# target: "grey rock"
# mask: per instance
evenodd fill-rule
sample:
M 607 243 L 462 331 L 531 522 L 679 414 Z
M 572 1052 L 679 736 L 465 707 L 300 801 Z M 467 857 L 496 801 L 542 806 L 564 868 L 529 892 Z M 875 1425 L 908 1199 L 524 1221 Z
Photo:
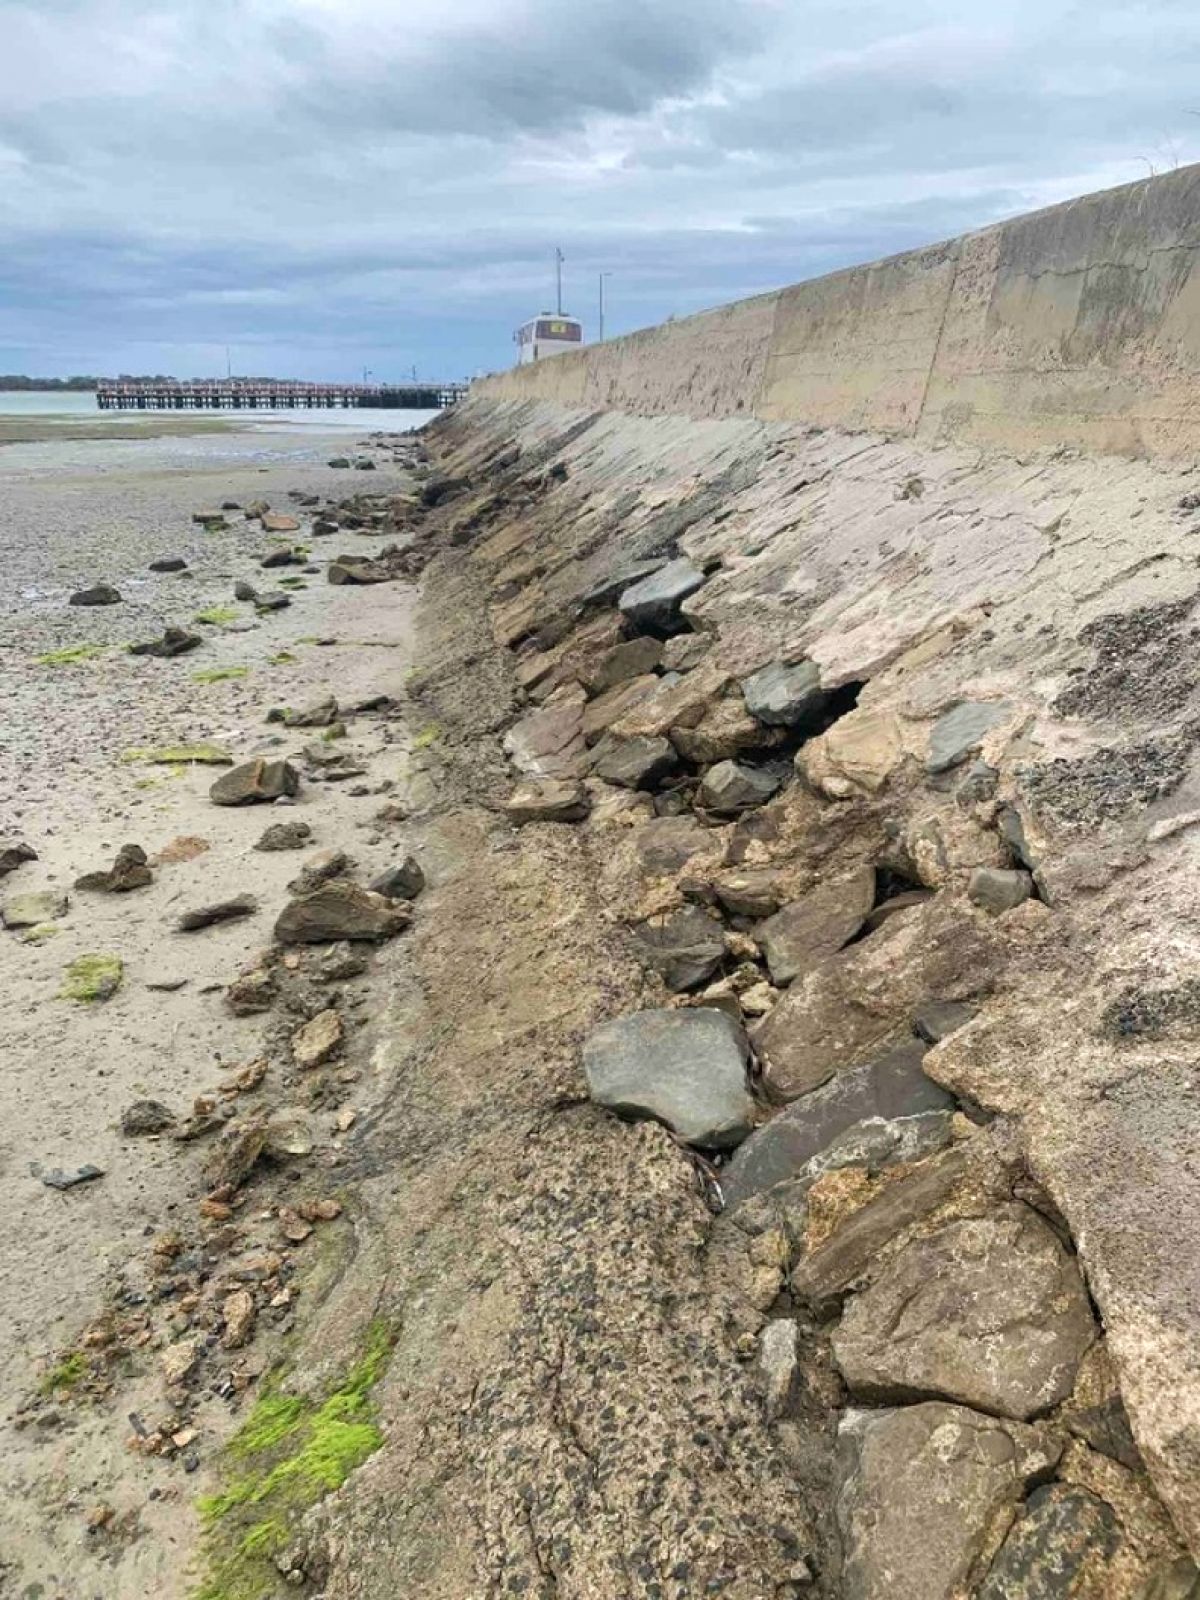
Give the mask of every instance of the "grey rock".
M 979 758 L 971 763 L 955 791 L 956 802 L 963 808 L 984 803 L 994 798 L 998 787 L 999 775 L 998 771 Z
M 121 1132 L 129 1138 L 155 1134 L 172 1128 L 176 1121 L 175 1115 L 164 1103 L 150 1099 L 135 1101 L 121 1114 Z
M 305 848 L 312 839 L 312 829 L 308 823 L 298 820 L 289 822 L 279 823 L 268 826 L 252 848 L 259 851 L 268 852 Z
M 710 1008 L 648 1010 L 609 1022 L 593 1032 L 584 1044 L 583 1063 L 591 1097 L 598 1104 L 625 1115 L 662 1121 L 686 1142 L 708 1148 L 730 1148 L 741 1142 L 753 1126 L 754 1107 L 745 1078 L 749 1049 L 743 1028 L 724 1013 Z
M 22 893 L 7 897 L 0 906 L 0 921 L 9 929 L 33 927 L 53 921 L 65 914 L 68 908 L 68 896 L 58 891 L 48 890 Z
M 722 1191 L 728 1208 L 783 1181 L 794 1178 L 805 1166 L 852 1129 L 874 1120 L 887 1127 L 899 1118 L 900 1125 L 925 1113 L 951 1113 L 954 1099 L 922 1072 L 924 1046 L 914 1039 L 887 1050 L 868 1063 L 843 1072 L 828 1083 L 790 1105 L 757 1130 L 742 1145 L 722 1175 Z
M 241 602 L 255 603 L 258 599 L 258 590 L 246 580 L 238 579 L 234 585 L 234 598 Z
M 661 659 L 663 647 L 661 642 L 649 636 L 643 636 L 614 645 L 587 667 L 581 675 L 585 686 L 591 696 L 597 696 L 627 680 L 653 673 Z
M 426 883 L 424 871 L 414 856 L 410 854 L 401 862 L 390 867 L 371 881 L 369 885 L 370 890 L 391 899 L 412 901 L 421 893 Z
M 698 907 L 688 906 L 641 923 L 634 932 L 642 958 L 648 966 L 661 975 L 668 988 L 678 992 L 694 988 L 713 975 L 725 957 L 724 931 L 721 924 Z
M 968 883 L 968 896 L 973 903 L 990 914 L 999 915 L 1018 906 L 1031 897 L 1034 881 L 1029 873 L 1021 870 L 978 867 L 972 870 Z
M 759 1337 L 758 1358 L 759 1380 L 763 1391 L 764 1407 L 768 1420 L 775 1420 L 786 1413 L 795 1395 L 798 1375 L 798 1332 L 796 1322 L 790 1319 L 778 1319 L 768 1322 Z
M 745 680 L 741 686 L 747 711 L 760 722 L 769 725 L 790 727 L 804 723 L 819 713 L 829 698 L 820 685 L 820 670 L 814 662 L 805 660 L 792 665 L 775 662 L 763 668 Z
M 772 983 L 784 987 L 827 956 L 841 949 L 860 929 L 872 907 L 875 891 L 875 868 L 867 866 L 848 876 L 824 882 L 800 899 L 789 903 L 763 923 L 755 933 L 765 953 Z
M 36 850 L 23 840 L 12 836 L 0 836 L 0 877 L 8 875 L 24 863 L 39 859 Z
M 336 880 L 325 884 L 313 893 L 290 901 L 275 923 L 275 938 L 282 944 L 331 943 L 340 940 L 380 941 L 392 937 L 408 924 L 411 914 L 408 908 L 393 904 L 383 897 L 345 880 Z
M 650 790 L 677 768 L 678 756 L 670 741 L 664 737 L 644 736 L 622 739 L 607 734 L 594 748 L 591 769 L 595 776 L 623 788 Z
M 73 1169 L 54 1168 L 48 1171 L 35 1170 L 34 1175 L 39 1176 L 43 1185 L 62 1191 L 102 1178 L 105 1174 L 104 1170 L 93 1164 L 89 1163 Z
M 136 656 L 143 656 L 167 659 L 173 658 L 197 648 L 203 642 L 200 636 L 178 627 L 167 627 L 159 639 L 137 643 L 129 647 L 129 653 Z
M 884 1402 L 935 1394 L 1022 1421 L 1068 1397 L 1079 1365 L 1097 1333 L 1078 1267 L 1050 1227 L 1031 1208 L 1013 1203 L 981 1218 L 954 1220 L 907 1244 L 847 1306 L 832 1342 L 835 1357 L 852 1392 L 863 1399 Z
M 256 609 L 261 612 L 273 612 L 288 608 L 292 603 L 291 596 L 281 591 L 267 591 L 257 593 L 255 600 Z
M 351 463 L 349 458 L 339 456 L 339 457 L 330 458 L 327 462 L 328 467 L 336 469 L 351 469 Z
M 188 564 L 184 558 L 176 556 L 159 558 L 149 563 L 149 570 L 158 573 L 173 573 L 187 569 Z
M 703 586 L 706 580 L 704 573 L 686 558 L 681 557 L 669 562 L 658 571 L 629 586 L 619 596 L 618 607 L 634 626 L 648 630 L 669 629 L 675 624 L 680 605 Z
M 230 806 L 272 802 L 281 797 L 292 797 L 298 792 L 300 780 L 296 769 L 287 760 L 256 759 L 232 768 L 212 784 L 209 794 L 213 804 Z
M 1057 1459 L 1060 1447 L 1038 1429 L 985 1416 L 959 1406 L 929 1403 L 896 1410 L 846 1413 L 838 1432 L 835 1513 L 843 1549 L 841 1600 L 946 1600 L 969 1591 L 969 1577 L 988 1547 L 993 1528 L 1020 1503 L 1030 1481 L 1045 1474 Z
M 231 1122 L 221 1133 L 217 1145 L 206 1161 L 204 1169 L 205 1178 L 211 1188 L 228 1187 L 235 1190 L 244 1182 L 264 1152 L 266 1141 L 266 1119 L 259 1117 Z
M 213 527 L 219 528 L 226 526 L 226 519 L 222 511 L 216 507 L 209 507 L 192 513 L 192 522 L 202 525 L 206 528 Z M 251 515 L 248 510 L 246 516 Z
M 258 901 L 253 895 L 245 893 L 238 896 L 192 909 L 181 914 L 175 923 L 178 929 L 185 932 L 196 931 L 218 923 L 242 918 L 257 913 Z
M 582 730 L 585 742 L 589 745 L 595 744 L 610 727 L 654 693 L 661 680 L 652 674 L 620 682 L 589 702 L 583 711 Z
M 617 600 L 620 595 L 631 587 L 663 569 L 667 563 L 663 558 L 625 564 L 609 576 L 599 581 L 586 591 L 582 598 L 582 604 L 589 608 L 606 606 Z
M 941 715 L 932 727 L 926 769 L 929 774 L 934 775 L 947 771 L 960 764 L 977 751 L 986 733 L 1009 715 L 1011 707 L 1005 702 L 962 702 Z
M 304 557 L 296 553 L 290 546 L 281 546 L 270 551 L 260 559 L 259 566 L 265 569 L 272 569 L 295 565 L 303 565 Z
M 505 804 L 505 811 L 510 820 L 517 825 L 538 822 L 575 822 L 585 817 L 590 809 L 590 800 L 581 783 L 576 780 L 556 779 L 530 780 L 516 789 Z
M 964 1002 L 932 1001 L 922 1005 L 914 1016 L 913 1026 L 917 1035 L 931 1045 L 939 1043 L 972 1020 L 978 1009 Z
M 1113 1511 L 1107 1504 L 1079 1486 L 1057 1483 L 1035 1489 L 1017 1517 L 978 1591 L 979 1600 L 1070 1600 L 1079 1594 L 1085 1577 L 1100 1587 L 1123 1540 Z
M 332 560 L 327 569 L 327 582 L 336 585 L 366 585 L 387 581 L 390 575 L 385 567 L 371 559 L 349 555 L 339 555 Z
M 308 895 L 324 884 L 347 876 L 357 863 L 344 849 L 335 848 L 319 851 L 304 863 L 297 877 L 288 883 L 287 888 L 294 894 Z
M 166 970 L 153 973 L 144 980 L 145 986 L 148 990 L 167 993 L 174 992 L 184 987 L 188 981 L 188 975 Z
M 863 924 L 864 932 L 868 935 L 878 930 L 894 917 L 909 911 L 933 898 L 934 891 L 926 889 L 915 889 L 901 892 L 884 901 L 870 911 Z
M 120 603 L 122 599 L 120 592 L 113 586 L 101 583 L 73 593 L 69 599 L 69 606 L 90 607 L 104 606 Z
M 706 809 L 722 815 L 734 815 L 764 803 L 779 789 L 782 779 L 780 774 L 770 769 L 750 766 L 731 760 L 716 763 L 705 775 L 699 788 L 698 803 Z
M 266 720 L 270 723 L 278 722 L 292 728 L 328 727 L 337 721 L 339 714 L 338 701 L 331 694 L 321 700 L 303 708 L 276 707 L 268 712 Z

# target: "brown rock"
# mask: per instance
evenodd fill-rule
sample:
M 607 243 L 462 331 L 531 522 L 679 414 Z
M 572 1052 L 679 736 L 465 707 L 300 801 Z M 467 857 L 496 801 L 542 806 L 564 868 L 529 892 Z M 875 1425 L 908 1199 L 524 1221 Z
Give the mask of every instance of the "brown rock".
M 281 1234 L 288 1242 L 297 1244 L 305 1241 L 313 1232 L 313 1225 L 290 1207 L 280 1207 L 278 1214 L 278 1222 Z
M 958 1406 L 930 1403 L 901 1409 L 847 1414 L 839 1430 L 837 1456 L 839 1485 L 834 1506 L 844 1554 L 840 1593 L 844 1600 L 948 1600 L 967 1592 L 971 1572 L 988 1551 L 995 1529 L 1011 1516 L 1030 1483 L 1053 1467 L 1060 1449 L 1044 1431 L 1021 1424 L 1001 1421 Z
M 299 531 L 300 526 L 299 520 L 287 514 L 263 512 L 260 514 L 262 530 L 269 533 L 283 533 Z
M 390 575 L 385 567 L 370 559 L 348 555 L 339 555 L 327 567 L 327 582 L 336 585 L 365 585 L 388 581 Z
M 548 779 L 521 784 L 511 795 L 505 806 L 505 810 L 510 820 L 517 824 L 547 821 L 562 822 L 573 822 L 581 820 L 589 813 L 590 799 L 582 784 L 576 780 Z
M 236 1190 L 247 1178 L 263 1152 L 266 1140 L 266 1121 L 256 1118 L 251 1120 L 233 1122 L 227 1126 L 205 1166 L 205 1178 L 212 1190 Z
M 225 990 L 226 1001 L 235 1015 L 247 1015 L 268 1010 L 274 1002 L 277 992 L 275 976 L 268 968 L 254 967 L 238 976 Z
M 670 728 L 669 737 L 681 756 L 698 764 L 708 764 L 734 757 L 745 751 L 775 748 L 787 737 L 787 729 L 767 728 L 750 715 L 740 699 L 728 698 L 720 701 L 710 708 L 695 727 L 678 726 Z
M 243 894 L 220 902 L 213 903 L 184 912 L 178 917 L 176 925 L 180 931 L 196 931 L 218 923 L 242 918 L 257 913 L 258 901 L 253 895 Z
M 655 690 L 660 680 L 652 675 L 624 680 L 588 703 L 584 709 L 582 719 L 582 731 L 586 744 L 593 744 L 618 720 Z
M 582 771 L 586 753 L 582 725 L 585 696 L 581 689 L 563 691 L 554 701 L 520 719 L 505 736 L 502 746 L 519 773 L 535 779 L 578 777 Z
M 789 903 L 757 929 L 774 985 L 787 985 L 825 958 L 836 953 L 858 932 L 871 908 L 875 892 L 875 868 L 867 866 L 846 877 L 824 882 L 800 899 Z
M 340 1051 L 344 1038 L 344 1027 L 341 1016 L 335 1009 L 329 1008 L 319 1013 L 292 1035 L 291 1044 L 293 1058 L 297 1066 L 305 1070 L 311 1069 L 325 1062 Z
M 326 943 L 344 939 L 378 941 L 393 937 L 411 920 L 411 907 L 392 903 L 385 898 L 344 880 L 336 880 L 324 885 L 311 894 L 294 899 L 282 912 L 275 925 L 275 937 L 282 944 Z
M 11 836 L 0 836 L 0 877 L 6 876 L 23 863 L 38 859 L 37 852 L 24 841 Z
M 292 797 L 298 792 L 300 780 L 296 770 L 287 760 L 269 760 L 258 758 L 231 769 L 214 782 L 209 791 L 210 797 L 214 804 L 232 806 L 257 803 L 268 803 L 282 797 Z
M 121 847 L 110 869 L 97 871 L 83 875 L 75 881 L 75 887 L 79 889 L 118 893 L 127 892 L 150 884 L 153 880 L 153 875 L 147 863 L 146 852 L 137 844 L 128 844 Z
M 182 1340 L 170 1345 L 161 1353 L 160 1363 L 163 1376 L 168 1385 L 177 1385 L 186 1381 L 193 1373 L 198 1363 L 200 1355 L 200 1341 L 194 1338 Z
M 221 1340 L 223 1347 L 227 1349 L 241 1348 L 250 1341 L 256 1317 L 256 1309 L 253 1297 L 248 1290 L 240 1289 L 234 1291 L 226 1297 L 222 1305 L 223 1329 Z
M 626 681 L 653 674 L 661 659 L 663 647 L 660 641 L 647 636 L 624 641 L 613 646 L 580 670 L 580 677 L 591 696 L 598 696 Z

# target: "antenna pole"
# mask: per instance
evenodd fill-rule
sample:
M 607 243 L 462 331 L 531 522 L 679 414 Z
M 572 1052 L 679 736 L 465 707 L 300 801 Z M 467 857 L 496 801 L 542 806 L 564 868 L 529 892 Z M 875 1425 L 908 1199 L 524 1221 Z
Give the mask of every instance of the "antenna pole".
M 562 302 L 562 265 L 565 258 L 560 248 L 556 247 L 555 253 L 556 265 L 557 307 L 557 312 L 560 317 L 563 311 Z

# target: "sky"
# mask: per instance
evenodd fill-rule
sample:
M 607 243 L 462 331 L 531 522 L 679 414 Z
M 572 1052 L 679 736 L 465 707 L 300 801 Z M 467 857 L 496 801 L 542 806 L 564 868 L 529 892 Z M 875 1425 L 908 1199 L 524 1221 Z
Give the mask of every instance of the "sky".
M 564 250 L 564 305 L 596 336 L 599 274 L 604 271 L 610 335 L 942 238 L 1027 210 L 1200 159 L 1200 7 L 1192 0 L 970 0 L 457 0 L 0 0 L 0 372 L 213 375 L 233 371 L 312 379 L 459 377 L 511 364 L 515 325 L 554 304 L 554 247 Z

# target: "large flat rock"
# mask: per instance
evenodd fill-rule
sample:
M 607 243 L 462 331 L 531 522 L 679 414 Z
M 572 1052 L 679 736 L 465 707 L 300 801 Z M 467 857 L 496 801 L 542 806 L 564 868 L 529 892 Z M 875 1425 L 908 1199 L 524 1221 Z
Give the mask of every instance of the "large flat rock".
M 583 1061 L 590 1094 L 595 1102 L 623 1115 L 660 1120 L 687 1142 L 708 1148 L 730 1148 L 741 1142 L 753 1126 L 754 1105 L 745 1079 L 749 1047 L 742 1027 L 721 1011 L 705 1007 L 645 1011 L 614 1020 L 594 1031 L 584 1044 Z
M 847 1306 L 833 1340 L 834 1355 L 852 1393 L 865 1400 L 888 1401 L 935 1395 L 1018 1420 L 1027 1420 L 1069 1396 L 1080 1361 L 1097 1334 L 1078 1266 L 1048 1225 L 1030 1208 L 1016 1203 L 983 1217 L 954 1220 L 907 1244 Z

